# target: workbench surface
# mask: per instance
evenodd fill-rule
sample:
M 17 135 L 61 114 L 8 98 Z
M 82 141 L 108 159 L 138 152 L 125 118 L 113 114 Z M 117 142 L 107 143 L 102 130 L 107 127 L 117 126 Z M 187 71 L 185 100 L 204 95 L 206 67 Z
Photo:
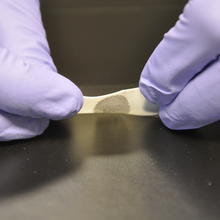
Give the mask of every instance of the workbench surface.
M 14 219 L 19 220 L 39 219 L 52 220 L 113 220 L 131 220 L 135 219 L 142 220 L 184 220 L 188 219 L 199 220 L 216 220 L 220 218 L 220 138 L 219 134 L 220 124 L 218 123 L 196 131 L 174 132 L 167 129 L 162 125 L 158 118 L 138 117 L 122 115 L 81 115 L 68 120 L 52 123 L 46 133 L 40 137 L 29 140 L 0 144 L 0 218 L 6 220 Z M 82 89 L 87 94 L 101 94 L 101 91 L 111 91 L 108 87 L 104 89 L 91 87 Z

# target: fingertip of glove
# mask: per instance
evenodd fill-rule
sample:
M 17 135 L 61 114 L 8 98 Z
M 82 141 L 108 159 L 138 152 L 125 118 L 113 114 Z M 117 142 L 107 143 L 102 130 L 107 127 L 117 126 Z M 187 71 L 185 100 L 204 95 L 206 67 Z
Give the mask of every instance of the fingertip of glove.
M 50 119 L 55 120 L 60 120 L 71 117 L 78 113 L 82 107 L 83 103 L 83 95 L 80 89 L 73 83 L 69 81 L 69 85 L 62 89 L 62 94 L 60 100 L 52 106 L 51 117 Z
M 167 108 L 161 108 L 159 114 L 159 116 L 161 120 L 165 127 L 166 126 L 168 129 L 173 130 L 182 130 L 186 129 L 185 126 L 184 122 L 182 122 L 179 120 L 177 120 L 173 115 L 172 117 L 170 113 L 167 113 L 169 112 L 165 109 Z
M 35 124 L 35 128 L 33 130 L 33 138 L 34 136 L 38 136 L 42 134 L 43 134 L 48 127 L 50 122 L 48 119 L 32 119 L 34 120 L 38 120 L 38 123 Z
M 145 98 L 149 101 L 154 104 L 158 104 L 157 96 L 156 95 L 150 87 L 148 86 L 147 85 L 141 77 L 141 79 L 139 83 L 139 87 L 141 92 Z
M 143 76 L 142 75 L 139 83 L 139 87 L 141 92 L 145 97 L 147 100 L 154 104 L 161 105 L 161 106 L 170 104 L 176 97 L 178 94 L 178 93 L 171 89 L 170 91 L 168 90 L 166 90 L 159 85 L 156 85 L 156 83 L 154 83 L 149 79 Z

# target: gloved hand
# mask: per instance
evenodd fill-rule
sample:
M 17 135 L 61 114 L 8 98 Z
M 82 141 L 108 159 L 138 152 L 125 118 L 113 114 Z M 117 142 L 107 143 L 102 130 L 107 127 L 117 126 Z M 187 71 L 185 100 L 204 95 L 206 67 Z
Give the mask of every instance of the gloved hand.
M 81 91 L 69 80 L 57 73 L 56 68 L 51 58 L 49 49 L 41 19 L 39 0 L 1 0 L 0 3 L 0 141 L 28 138 L 41 134 L 47 128 L 50 119 L 57 120 L 72 116 L 79 111 L 82 105 L 83 99 Z
M 152 102 L 160 105 L 160 117 L 165 125 L 172 129 L 191 129 L 198 128 L 219 120 L 220 118 L 220 62 L 219 58 L 220 50 L 220 0 L 190 0 L 176 25 L 167 33 L 148 61 L 142 73 L 140 81 L 140 88 L 144 96 Z

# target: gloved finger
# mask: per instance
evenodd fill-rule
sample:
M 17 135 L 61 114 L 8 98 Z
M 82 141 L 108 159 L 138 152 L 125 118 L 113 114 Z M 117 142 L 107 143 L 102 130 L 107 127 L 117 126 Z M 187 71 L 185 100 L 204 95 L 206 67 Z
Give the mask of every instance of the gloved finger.
M 45 118 L 55 120 L 57 120 L 72 116 L 78 112 L 82 106 L 83 101 L 83 97 L 80 89 L 69 80 L 57 73 L 42 67 L 33 65 L 27 64 L 6 49 L 0 48 L 0 109 L 9 113 L 15 114 L 26 117 L 39 118 Z
M 146 65 L 141 75 L 140 84 L 140 88 L 145 97 L 151 101 L 160 105 L 169 104 L 196 74 L 203 70 L 204 67 L 212 61 L 215 60 L 220 52 L 220 30 L 219 26 L 220 22 L 220 0 L 214 0 L 210 1 L 204 0 L 190 0 L 184 10 L 184 11 L 176 25 L 167 33 L 162 41 L 153 53 Z
M 39 119 L 27 118 L 11 114 L 1 111 L 0 112 L 0 141 L 8 141 L 22 139 L 26 139 L 34 137 L 39 135 L 43 133 L 48 126 L 49 124 L 49 120 L 45 119 Z
M 43 26 L 41 17 L 39 0 L 12 0 L 2 0 L 0 3 L 0 42 L 1 46 L 8 49 L 13 52 L 18 56 L 22 57 L 26 63 L 35 64 L 39 64 L 47 66 L 51 68 L 51 70 L 56 71 L 56 68 L 50 55 L 50 51 L 46 37 L 46 34 Z
M 186 129 L 192 129 L 199 128 L 214 122 L 220 120 L 220 100 L 219 102 L 220 94 L 220 61 L 219 59 L 190 82 L 184 89 L 170 105 L 161 107 L 160 112 L 160 117 L 164 124 L 171 129 L 179 130 Z

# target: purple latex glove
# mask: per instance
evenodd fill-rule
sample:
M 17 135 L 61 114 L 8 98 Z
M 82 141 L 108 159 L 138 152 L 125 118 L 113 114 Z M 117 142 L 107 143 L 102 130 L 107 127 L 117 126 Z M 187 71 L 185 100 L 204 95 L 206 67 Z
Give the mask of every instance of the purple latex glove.
M 165 125 L 170 128 L 178 130 L 183 129 L 192 129 L 201 127 L 219 120 L 220 118 L 220 62 L 219 58 L 220 50 L 220 0 L 191 0 L 186 6 L 183 13 L 176 24 L 165 36 L 148 61 L 142 73 L 140 81 L 140 88 L 144 96 L 152 102 L 160 105 L 160 117 Z
M 56 72 L 56 68 L 50 56 L 50 52 L 45 33 L 41 19 L 39 0 L 1 0 L 0 3 L 0 141 L 28 138 L 41 134 L 47 128 L 50 119 L 57 120 L 72 116 L 78 112 L 82 106 L 83 98 L 81 91 L 70 81 Z

